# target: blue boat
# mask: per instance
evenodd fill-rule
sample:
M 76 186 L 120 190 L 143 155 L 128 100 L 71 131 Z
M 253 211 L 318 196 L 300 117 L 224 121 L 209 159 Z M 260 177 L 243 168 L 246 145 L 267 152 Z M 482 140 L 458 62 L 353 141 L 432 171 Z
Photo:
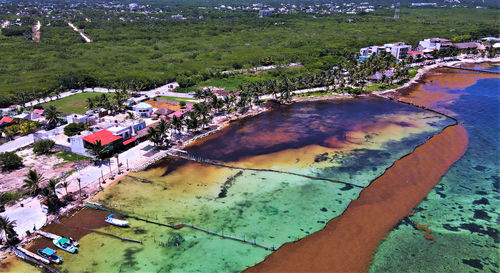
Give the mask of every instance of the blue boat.
M 37 251 L 38 255 L 48 260 L 53 263 L 58 264 L 62 263 L 62 258 L 56 255 L 55 256 L 56 251 L 50 248 L 46 248 L 44 249 L 38 249 Z
M 62 237 L 61 238 L 55 239 L 53 240 L 53 244 L 59 248 L 73 254 L 79 249 L 73 245 L 69 239 Z

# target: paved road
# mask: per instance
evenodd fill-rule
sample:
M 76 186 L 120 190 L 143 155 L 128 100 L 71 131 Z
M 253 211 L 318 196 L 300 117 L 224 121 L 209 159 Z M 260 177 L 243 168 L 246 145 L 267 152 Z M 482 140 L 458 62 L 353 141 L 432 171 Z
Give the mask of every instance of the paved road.
M 10 152 L 22 147 L 32 144 L 34 141 L 33 133 L 28 135 L 24 136 L 0 145 L 0 153 L 3 152 Z
M 154 97 L 162 95 L 163 96 L 169 96 L 185 98 L 193 98 L 193 94 L 174 92 L 170 91 L 171 89 L 167 87 L 171 83 L 164 85 L 152 90 L 139 92 L 143 95 L 142 96 L 133 100 L 138 101 L 146 98 L 145 95 L 149 97 Z M 26 106 L 32 106 L 43 103 L 58 99 L 55 95 L 50 97 L 48 97 L 35 100 L 26 103 Z M 114 89 L 110 89 L 97 87 L 95 88 L 88 88 L 82 89 L 86 92 L 113 93 L 117 91 Z M 67 91 L 60 94 L 59 99 L 62 98 L 70 96 L 75 94 L 82 93 L 82 90 L 74 90 L 72 91 Z M 160 94 L 156 94 L 156 92 L 160 92 Z
M 7 216 L 11 220 L 17 221 L 14 229 L 19 236 L 23 236 L 26 235 L 26 231 L 32 232 L 34 225 L 38 229 L 42 227 L 45 223 L 47 218 L 45 212 L 43 212 L 40 204 L 40 200 L 35 197 L 29 197 L 15 205 L 11 207 L 6 207 L 6 211 L 0 214 L 2 216 Z M 23 203 L 23 207 L 19 206 Z
M 109 162 L 107 162 L 99 166 L 91 165 L 74 173 L 66 179 L 70 184 L 68 190 L 72 192 L 78 190 L 78 184 L 76 179 L 80 178 L 81 182 L 80 183 L 82 188 L 86 187 L 97 181 L 101 176 L 101 170 L 103 176 L 106 177 L 110 172 Z M 138 166 L 146 161 L 150 157 L 157 152 L 153 148 L 153 144 L 149 141 L 145 141 L 130 149 L 119 154 L 119 161 L 121 165 L 121 169 L 123 170 L 127 168 L 127 159 L 131 170 L 132 169 Z M 116 159 L 114 156 L 111 160 L 111 170 L 115 175 L 117 171 L 117 164 Z M 58 191 L 61 195 L 66 191 L 61 187 Z

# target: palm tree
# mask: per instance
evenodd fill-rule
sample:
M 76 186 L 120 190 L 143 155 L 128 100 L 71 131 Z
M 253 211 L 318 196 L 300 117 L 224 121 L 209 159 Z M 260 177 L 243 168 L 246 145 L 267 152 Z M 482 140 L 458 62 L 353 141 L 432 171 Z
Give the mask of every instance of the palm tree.
M 131 120 L 135 119 L 135 114 L 132 112 L 127 112 L 127 118 L 129 119 L 133 119 Z
M 90 152 L 99 162 L 106 158 L 106 147 L 102 145 L 102 144 L 101 140 L 96 140 L 95 144 L 91 146 L 90 151 Z
M 187 126 L 188 130 L 195 130 L 199 127 L 198 116 L 199 115 L 197 111 L 190 111 L 188 115 L 188 119 L 185 120 L 185 122 Z
M 146 137 L 153 142 L 154 146 L 157 147 L 161 145 L 163 141 L 161 134 L 158 130 L 152 127 L 150 127 L 147 132 L 147 133 Z
M 47 204 L 47 205 L 49 212 L 56 212 L 61 205 L 61 202 L 58 197 L 56 191 L 55 187 L 57 183 L 57 180 L 53 179 L 51 179 L 46 187 L 41 190 L 41 194 L 44 198 Z
M 55 195 L 57 196 L 56 188 L 57 184 L 57 180 L 55 179 L 50 179 L 47 186 L 50 192 Z
M 87 108 L 91 110 L 95 108 L 95 104 L 93 99 L 89 97 L 88 99 L 87 97 Z
M 57 124 L 59 120 L 59 118 L 58 118 L 61 113 L 62 112 L 59 112 L 55 106 L 51 105 L 50 105 L 44 109 L 44 114 L 47 121 L 49 125 L 49 127 L 54 128 Z
M 14 229 L 15 224 L 15 220 L 11 220 L 6 216 L 0 216 L 0 230 L 4 232 L 6 239 L 9 244 L 11 244 L 17 241 L 18 241 L 17 236 L 17 234 Z
M 65 180 L 65 181 L 60 184 L 65 188 L 66 196 L 68 196 L 68 187 L 70 183 L 71 182 L 69 182 Z
M 161 119 L 157 127 L 156 128 L 159 133 L 163 136 L 166 136 L 166 134 L 169 128 L 169 125 L 165 120 Z
M 174 115 L 171 122 L 173 127 L 175 128 L 178 133 L 180 133 L 182 129 L 183 122 L 182 120 L 182 116 L 180 117 L 178 117 Z
M 32 195 L 36 195 L 40 190 L 39 184 L 42 180 L 43 178 L 41 174 L 38 174 L 36 170 L 29 170 L 28 174 L 26 179 L 24 179 L 24 185 L 21 187 L 26 188 L 30 191 L 31 196 Z

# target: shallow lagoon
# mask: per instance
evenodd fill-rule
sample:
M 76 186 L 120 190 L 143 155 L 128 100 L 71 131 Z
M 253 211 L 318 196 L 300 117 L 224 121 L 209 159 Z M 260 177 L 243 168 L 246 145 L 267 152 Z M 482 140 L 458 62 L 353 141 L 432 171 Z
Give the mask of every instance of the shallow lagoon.
M 434 92 L 447 94 L 438 104 L 464 123 L 470 138 L 470 143 L 465 155 L 452 167 L 428 196 L 414 211 L 414 215 L 403 220 L 388 236 L 377 250 L 370 272 L 391 272 L 395 271 L 414 272 L 426 271 L 439 272 L 463 272 L 486 271 L 497 272 L 499 268 L 498 246 L 499 242 L 498 225 L 499 214 L 497 209 L 500 205 L 499 195 L 500 185 L 499 139 L 500 113 L 500 82 L 499 77 L 486 74 L 477 74 L 440 70 L 426 79 L 427 83 L 420 86 L 411 96 L 418 97 L 421 89 L 427 94 Z M 427 225 L 436 242 L 432 243 L 424 238 L 423 231 L 414 228 L 415 224 Z M 500 71 L 499 67 L 487 66 L 488 69 Z
M 363 98 L 337 101 L 300 103 L 280 107 L 269 112 L 233 123 L 221 132 L 187 149 L 192 154 L 241 166 L 274 169 L 336 179 L 365 186 L 382 173 L 393 161 L 410 152 L 417 146 L 452 122 L 438 115 L 385 100 Z M 284 243 L 297 240 L 323 228 L 326 222 L 342 213 L 352 199 L 356 199 L 361 188 L 320 180 L 312 180 L 297 175 L 258 171 L 242 171 L 167 158 L 145 170 L 131 175 L 149 180 L 153 183 L 142 183 L 131 178 L 123 179 L 97 196 L 95 201 L 115 206 L 122 210 L 157 221 L 172 224 L 184 222 L 229 235 L 243 237 L 271 247 L 278 247 Z M 185 227 L 179 230 L 131 220 L 131 228 L 125 229 L 109 226 L 99 229 L 120 236 L 142 240 L 143 245 L 125 242 L 93 233 L 83 236 L 79 255 L 60 253 L 65 261 L 59 270 L 73 272 L 130 272 L 134 271 L 151 272 L 217 272 L 240 271 L 263 260 L 271 251 L 240 242 L 224 239 Z

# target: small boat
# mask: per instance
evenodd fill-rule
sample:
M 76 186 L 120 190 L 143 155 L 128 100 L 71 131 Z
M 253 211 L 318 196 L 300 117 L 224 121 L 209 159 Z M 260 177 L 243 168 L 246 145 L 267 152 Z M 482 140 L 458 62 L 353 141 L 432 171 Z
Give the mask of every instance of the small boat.
M 69 239 L 62 237 L 61 238 L 53 240 L 53 244 L 59 248 L 73 254 L 78 250 L 78 248 L 74 246 L 72 242 Z
M 37 251 L 38 255 L 48 260 L 52 263 L 58 264 L 62 263 L 62 258 L 56 255 L 55 256 L 56 251 L 50 248 L 46 248 L 44 249 L 38 249 Z
M 79 247 L 79 243 L 77 241 L 70 237 L 69 240 L 70 244 L 76 247 Z
M 106 222 L 113 225 L 123 227 L 127 227 L 129 226 L 129 222 L 124 220 L 116 219 L 118 218 L 113 218 L 114 214 L 110 214 L 105 218 L 105 222 Z

